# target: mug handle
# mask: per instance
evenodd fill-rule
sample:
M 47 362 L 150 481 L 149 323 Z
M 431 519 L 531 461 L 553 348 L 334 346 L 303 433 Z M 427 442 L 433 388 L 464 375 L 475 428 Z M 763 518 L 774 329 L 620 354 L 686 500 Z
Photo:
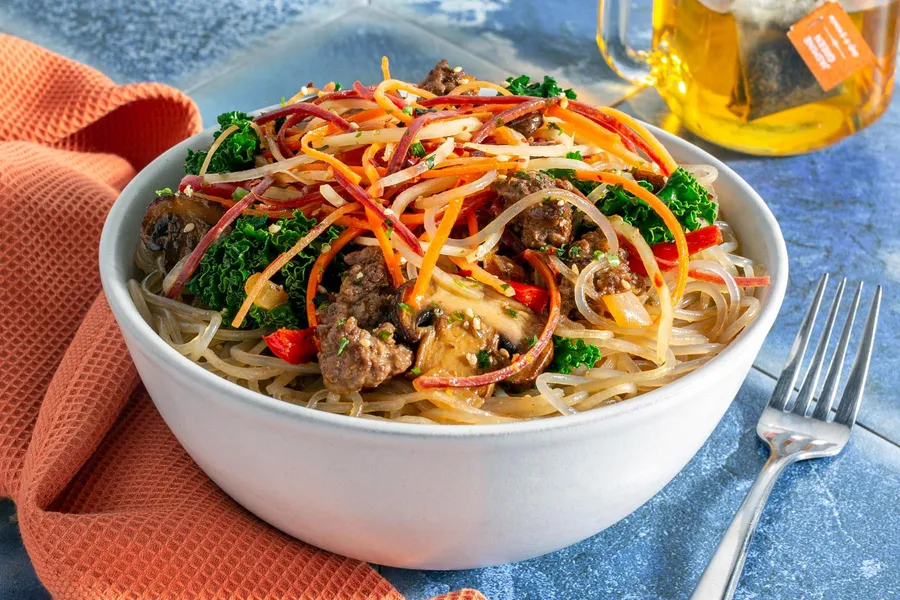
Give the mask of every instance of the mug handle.
M 602 55 L 611 68 L 619 75 L 633 84 L 650 86 L 655 85 L 655 78 L 652 74 L 649 60 L 653 51 L 640 51 L 632 49 L 627 43 L 626 37 L 630 4 L 630 0 L 599 0 L 598 9 L 598 19 L 597 42 Z

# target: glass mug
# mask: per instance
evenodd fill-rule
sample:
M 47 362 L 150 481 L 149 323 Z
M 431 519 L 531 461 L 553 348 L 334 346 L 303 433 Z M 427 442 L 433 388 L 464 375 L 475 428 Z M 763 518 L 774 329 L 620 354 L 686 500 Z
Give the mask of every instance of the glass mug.
M 626 42 L 629 0 L 599 0 L 597 42 L 607 62 L 618 74 L 636 84 L 655 86 L 672 111 L 690 131 L 716 144 L 747 153 L 763 155 L 789 155 L 812 151 L 829 145 L 869 125 L 883 113 L 889 103 L 893 89 L 900 0 L 841 0 L 840 4 L 873 53 L 875 62 L 854 72 L 828 92 L 824 90 L 786 35 L 791 26 L 824 3 L 814 0 L 655 0 L 653 7 L 653 37 L 650 51 L 635 51 Z

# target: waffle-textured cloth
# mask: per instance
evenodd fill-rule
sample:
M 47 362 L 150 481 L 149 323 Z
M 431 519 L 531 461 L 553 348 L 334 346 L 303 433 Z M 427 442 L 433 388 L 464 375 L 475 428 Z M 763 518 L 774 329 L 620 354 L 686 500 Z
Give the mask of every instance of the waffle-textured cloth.
M 104 217 L 123 185 L 155 156 L 201 128 L 196 106 L 180 92 L 158 84 L 117 85 L 96 71 L 13 37 L 0 35 L 0 406 L 0 493 L 16 500 L 23 540 L 41 580 L 55 597 L 64 599 L 133 598 L 223 598 L 400 599 L 400 594 L 369 565 L 321 551 L 278 532 L 240 508 L 207 479 L 176 441 L 154 408 L 138 378 L 99 286 L 97 248 Z M 444 597 L 456 600 L 484 599 L 478 592 L 466 590 Z

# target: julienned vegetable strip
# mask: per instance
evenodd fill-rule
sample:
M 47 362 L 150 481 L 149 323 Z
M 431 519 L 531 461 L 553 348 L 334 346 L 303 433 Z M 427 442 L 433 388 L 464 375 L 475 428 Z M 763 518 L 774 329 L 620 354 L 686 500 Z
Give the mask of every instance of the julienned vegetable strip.
M 198 174 L 202 179 L 206 173 L 212 158 L 216 151 L 228 137 L 230 135 L 238 130 L 239 128 L 236 124 L 232 124 L 220 133 L 216 138 L 210 147 L 200 168 Z
M 362 178 L 354 172 L 346 165 L 333 156 L 325 153 L 317 149 L 312 148 L 310 144 L 313 140 L 320 141 L 326 134 L 330 126 L 328 125 L 316 129 L 304 135 L 301 139 L 301 149 L 303 153 L 310 157 L 327 163 L 333 167 L 336 176 L 340 173 L 347 179 L 357 185 Z
M 314 299 L 327 267 L 338 253 L 350 242 L 363 233 L 364 229 L 349 228 L 345 230 L 334 240 L 330 244 L 330 248 L 316 259 L 311 268 L 307 286 L 306 302 L 305 304 L 309 328 L 315 328 L 318 323 Z
M 464 195 L 460 195 L 450 200 L 435 234 L 434 239 L 429 242 L 429 246 L 424 256 L 420 270 L 411 294 L 410 303 L 415 308 L 419 308 L 423 301 L 444 244 L 447 240 L 457 220 L 464 200 Z
M 354 182 L 345 177 L 343 173 L 335 171 L 334 176 L 337 182 L 353 196 L 362 206 L 375 212 L 382 221 L 386 219 L 390 221 L 396 234 L 400 236 L 410 249 L 418 255 L 423 255 L 421 245 L 416 237 L 402 221 L 392 211 L 389 215 L 383 206 L 372 198 L 364 189 Z
M 638 167 L 645 165 L 644 161 L 623 146 L 619 135 L 604 128 L 582 115 L 558 106 L 552 106 L 547 111 L 547 115 L 559 118 L 572 127 L 575 133 L 621 159 L 627 164 Z
M 266 282 L 295 256 L 310 244 L 342 215 L 359 208 L 358 204 L 348 204 L 337 209 L 326 217 L 305 236 L 299 240 L 287 251 L 283 253 L 268 265 L 249 293 L 232 321 L 231 326 L 239 329 L 251 307 L 265 287 Z
M 648 190 L 640 186 L 633 180 L 612 173 L 593 171 L 580 170 L 575 172 L 576 177 L 583 180 L 599 181 L 604 183 L 621 186 L 626 190 L 647 203 L 660 217 L 672 233 L 677 250 L 677 263 L 678 273 L 676 285 L 673 296 L 673 303 L 676 307 L 683 296 L 688 276 L 689 253 L 684 231 L 680 223 L 665 203 Z
M 402 81 L 391 79 L 386 79 L 377 86 L 374 92 L 373 97 L 375 102 L 390 115 L 407 124 L 413 121 L 414 117 L 404 112 L 393 103 L 387 96 L 388 91 L 402 90 L 426 99 L 435 97 L 435 95 L 427 91 Z
M 461 111 L 442 111 L 440 112 L 427 113 L 415 118 L 409 123 L 388 164 L 387 174 L 389 175 L 401 169 L 410 147 L 415 140 L 416 134 L 426 125 L 433 122 L 450 119 L 465 114 Z
M 260 125 L 273 121 L 279 118 L 287 117 L 292 115 L 317 117 L 325 121 L 332 123 L 344 132 L 349 132 L 353 130 L 349 123 L 344 119 L 333 112 L 311 103 L 295 103 L 279 108 L 259 116 L 255 118 L 255 122 Z
M 210 245 L 215 242 L 225 229 L 235 221 L 250 204 L 270 187 L 274 180 L 271 176 L 267 176 L 238 202 L 232 206 L 206 234 L 192 251 L 172 285 L 166 293 L 166 297 L 174 299 L 178 297 L 187 282 L 193 274 Z M 263 286 L 259 284 L 259 293 Z
M 550 296 L 550 305 L 547 321 L 541 334 L 534 345 L 524 354 L 520 355 L 509 365 L 501 369 L 480 375 L 468 377 L 456 377 L 424 376 L 416 378 L 413 382 L 414 387 L 418 390 L 441 388 L 475 388 L 500 382 L 521 371 L 537 360 L 551 342 L 553 333 L 559 323 L 560 317 L 561 299 L 554 275 L 539 253 L 532 250 L 526 250 L 523 256 L 535 269 L 548 286 L 547 290 Z
M 509 123 L 515 119 L 537 110 L 551 106 L 559 102 L 558 98 L 545 99 L 540 98 L 524 102 L 501 112 L 483 124 L 481 128 L 474 133 L 471 140 L 472 143 L 479 143 L 492 133 L 496 127 Z
M 383 228 L 383 221 L 378 218 L 372 210 L 366 208 L 366 213 L 370 228 L 372 232 L 375 236 L 381 249 L 394 286 L 398 287 L 405 283 L 405 279 L 402 274 L 398 258 L 391 245 L 388 237 Z

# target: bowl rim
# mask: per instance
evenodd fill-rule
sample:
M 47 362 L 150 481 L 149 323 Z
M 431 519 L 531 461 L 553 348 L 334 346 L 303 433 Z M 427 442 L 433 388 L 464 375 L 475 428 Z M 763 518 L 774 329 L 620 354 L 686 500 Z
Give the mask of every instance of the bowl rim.
M 508 423 L 450 426 L 382 421 L 357 418 L 310 409 L 253 391 L 207 371 L 172 348 L 144 321 L 131 299 L 126 282 L 118 279 L 116 265 L 117 230 L 134 202 L 142 196 L 160 164 L 176 154 L 182 155 L 187 148 L 201 145 L 200 140 L 211 136 L 215 127 L 208 128 L 172 147 L 142 169 L 125 187 L 107 215 L 102 231 L 99 247 L 99 265 L 103 291 L 121 329 L 127 331 L 153 360 L 164 362 L 183 376 L 195 380 L 218 398 L 247 404 L 251 408 L 296 421 L 343 431 L 381 436 L 441 439 L 446 440 L 476 438 L 518 436 L 530 433 L 552 433 L 613 420 L 638 411 L 661 410 L 667 405 L 666 399 L 688 390 L 714 369 L 724 369 L 741 361 L 741 355 L 756 335 L 766 336 L 782 306 L 788 279 L 788 260 L 785 240 L 774 215 L 759 194 L 729 166 L 694 144 L 652 125 L 642 122 L 663 144 L 677 155 L 683 151 L 695 154 L 706 164 L 711 164 L 734 181 L 740 190 L 741 202 L 750 202 L 759 213 L 761 229 L 770 231 L 774 247 L 769 248 L 774 260 L 766 269 L 775 275 L 757 318 L 709 362 L 675 381 L 626 401 L 564 417 Z

